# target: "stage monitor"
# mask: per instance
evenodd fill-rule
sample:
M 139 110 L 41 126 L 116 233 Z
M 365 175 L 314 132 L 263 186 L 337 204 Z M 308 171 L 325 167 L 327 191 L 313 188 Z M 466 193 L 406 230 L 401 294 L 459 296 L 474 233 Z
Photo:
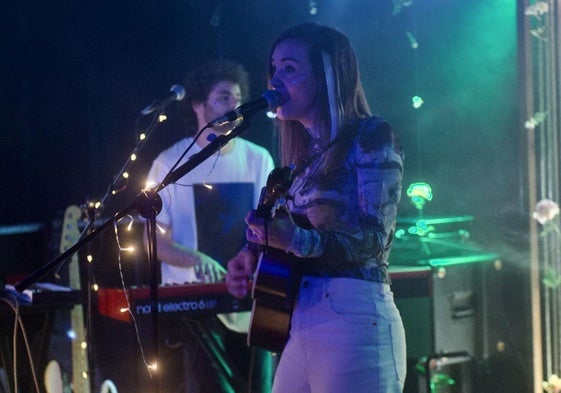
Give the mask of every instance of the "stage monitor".
M 2 289 L 6 283 L 10 284 L 14 284 L 47 262 L 48 248 L 46 225 L 39 223 L 30 223 L 7 226 L 0 226 L 0 289 Z

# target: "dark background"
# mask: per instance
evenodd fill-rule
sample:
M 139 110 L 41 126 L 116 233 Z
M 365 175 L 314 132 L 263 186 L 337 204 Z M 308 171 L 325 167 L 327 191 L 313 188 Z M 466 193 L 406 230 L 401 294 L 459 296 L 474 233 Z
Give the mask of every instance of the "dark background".
M 265 69 L 271 41 L 282 28 L 298 22 L 312 20 L 338 27 L 349 35 L 358 53 L 366 93 L 374 111 L 388 120 L 399 134 L 406 151 L 405 187 L 416 180 L 430 183 L 435 197 L 426 209 L 427 214 L 471 214 L 486 228 L 509 206 L 516 205 L 520 186 L 515 5 L 510 1 L 462 1 L 438 0 L 414 2 L 395 13 L 390 0 L 319 1 L 317 15 L 310 15 L 308 1 L 139 1 L 99 1 L 51 2 L 28 1 L 12 2 L 3 13 L 1 150 L 4 185 L 0 195 L 0 223 L 6 224 L 53 219 L 68 205 L 101 197 L 136 145 L 135 121 L 140 111 L 154 99 L 162 97 L 192 67 L 204 61 L 220 57 L 241 61 L 252 74 L 252 98 L 265 90 Z M 158 128 L 145 147 L 138 162 L 130 169 L 131 179 L 126 193 L 113 198 L 103 213 L 110 214 L 128 202 L 139 191 L 151 161 L 160 150 L 183 136 L 172 106 L 168 121 Z M 260 113 L 244 136 L 270 148 L 272 144 L 271 126 Z M 401 211 L 405 216 L 415 212 L 405 196 Z M 416 95 L 425 100 L 422 107 L 414 110 L 411 100 Z M 413 49 L 406 32 L 411 33 L 420 45 Z
M 336 27 L 347 33 L 356 48 L 365 89 L 373 111 L 388 120 L 399 135 L 406 152 L 404 192 L 410 183 L 421 181 L 431 184 L 434 197 L 425 207 L 424 215 L 442 217 L 473 216 L 469 237 L 483 249 L 499 253 L 507 264 L 506 303 L 518 311 L 527 307 L 527 221 L 524 149 L 520 116 L 516 2 L 509 0 L 426 0 L 422 1 L 358 0 L 317 1 L 317 14 L 311 16 L 309 0 L 276 0 L 50 1 L 22 1 L 2 5 L 1 34 L 0 156 L 3 185 L 0 189 L 0 225 L 60 220 L 66 207 L 102 197 L 136 145 L 136 124 L 139 113 L 150 102 L 165 95 L 193 67 L 210 59 L 227 58 L 244 63 L 252 78 L 251 98 L 257 97 L 266 89 L 265 72 L 270 46 L 275 36 L 285 27 L 304 21 L 315 21 Z M 131 175 L 126 191 L 110 198 L 101 215 L 107 218 L 130 204 L 143 185 L 147 170 L 157 153 L 183 136 L 173 105 L 169 108 L 167 121 L 156 129 L 137 162 L 129 168 Z M 275 156 L 273 128 L 263 113 L 258 113 L 244 137 L 271 149 Z M 510 352 L 518 368 L 526 356 L 527 344 L 516 339 L 525 335 L 529 316 L 522 316 L 517 326 L 505 328 L 512 341 L 520 344 Z M 415 217 L 418 213 L 404 194 L 399 218 Z M 416 110 L 412 105 L 412 96 L 420 96 L 425 103 Z M 413 48 L 411 37 L 416 39 L 419 48 Z

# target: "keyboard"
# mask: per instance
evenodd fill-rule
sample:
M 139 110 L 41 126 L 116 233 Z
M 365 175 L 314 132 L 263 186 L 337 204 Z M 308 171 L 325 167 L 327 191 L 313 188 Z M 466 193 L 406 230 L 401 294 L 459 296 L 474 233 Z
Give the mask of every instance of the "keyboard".
M 224 313 L 247 311 L 251 310 L 251 299 L 237 299 L 228 293 L 225 283 L 213 283 L 211 284 L 197 284 L 162 286 L 158 288 L 158 316 L 164 318 L 181 316 L 197 318 Z M 141 287 L 137 288 L 127 288 L 126 292 L 121 288 L 102 288 L 98 290 L 98 310 L 101 315 L 125 322 L 132 322 L 132 315 L 136 319 L 148 318 L 152 313 L 152 301 L 149 287 Z M 129 300 L 127 303 L 127 295 Z

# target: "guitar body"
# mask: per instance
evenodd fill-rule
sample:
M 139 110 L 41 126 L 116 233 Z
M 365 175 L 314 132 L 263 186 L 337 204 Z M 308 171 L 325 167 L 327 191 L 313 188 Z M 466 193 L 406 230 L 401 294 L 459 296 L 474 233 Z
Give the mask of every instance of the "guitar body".
M 74 306 L 71 312 L 71 325 L 75 335 L 72 341 L 72 391 L 75 393 L 86 393 L 90 392 L 90 388 L 88 376 L 88 364 L 87 343 L 84 323 L 83 306 L 79 304 Z M 78 206 L 72 205 L 66 209 L 64 218 L 61 244 L 60 251 L 63 252 L 76 243 L 80 236 L 80 232 L 77 224 L 82 217 L 82 211 Z M 77 254 L 75 252 L 69 265 L 69 275 L 70 287 L 74 289 L 81 289 L 81 285 L 79 269 L 79 263 Z
M 269 248 L 266 252 L 261 252 L 253 282 L 252 295 L 253 302 L 250 325 L 248 333 L 248 345 L 260 347 L 272 352 L 281 353 L 289 337 L 290 321 L 294 301 L 296 296 L 298 280 L 293 264 L 293 257 L 281 250 Z
M 71 386 L 67 385 L 65 376 L 64 379 L 59 363 L 53 360 L 49 362 L 44 374 L 44 379 L 45 389 L 47 393 L 89 393 L 91 390 L 89 376 L 89 366 L 86 329 L 84 322 L 84 314 L 82 304 L 77 304 L 72 308 L 70 318 L 71 326 L 75 336 L 72 341 L 71 345 L 72 353 L 72 377 Z M 70 205 L 65 211 L 61 237 L 60 251 L 63 252 L 72 246 L 79 240 L 80 234 L 78 224 L 82 216 L 82 211 L 77 205 Z M 69 283 L 71 288 L 76 289 L 81 289 L 81 283 L 78 256 L 76 252 L 72 257 L 68 267 L 69 271 Z M 105 380 L 101 386 L 101 393 L 118 393 L 115 384 L 110 380 Z
M 248 334 L 248 345 L 260 347 L 272 352 L 279 353 L 283 351 L 289 336 L 290 322 L 293 306 L 298 290 L 301 275 L 296 267 L 301 265 L 294 256 L 282 250 L 264 246 L 260 255 L 253 281 L 252 296 L 253 303 L 250 324 Z M 257 211 L 257 215 L 267 221 L 272 221 L 277 214 L 286 214 L 287 210 L 281 208 L 286 201 L 288 191 L 292 183 L 293 177 L 291 168 L 285 167 L 283 168 L 275 168 L 270 174 L 267 180 L 267 184 L 262 190 Z M 311 228 L 312 226 L 305 216 L 292 214 L 292 216 L 298 226 L 305 228 Z

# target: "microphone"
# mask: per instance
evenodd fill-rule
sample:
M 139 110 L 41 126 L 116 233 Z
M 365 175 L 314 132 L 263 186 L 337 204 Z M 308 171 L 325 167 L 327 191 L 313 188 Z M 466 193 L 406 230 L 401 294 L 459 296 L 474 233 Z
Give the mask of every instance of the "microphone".
M 171 94 L 169 94 L 161 100 L 157 100 L 153 102 L 141 111 L 141 115 L 147 115 L 157 110 L 162 110 L 170 104 L 176 101 L 180 101 L 184 98 L 186 93 L 184 87 L 180 85 L 173 85 L 170 89 Z
M 274 109 L 285 104 L 289 101 L 288 97 L 274 90 L 267 90 L 257 99 L 241 105 L 237 108 L 224 114 L 223 116 L 219 117 L 207 124 L 208 128 L 232 122 L 241 118 L 248 118 L 256 112 L 263 109 Z

